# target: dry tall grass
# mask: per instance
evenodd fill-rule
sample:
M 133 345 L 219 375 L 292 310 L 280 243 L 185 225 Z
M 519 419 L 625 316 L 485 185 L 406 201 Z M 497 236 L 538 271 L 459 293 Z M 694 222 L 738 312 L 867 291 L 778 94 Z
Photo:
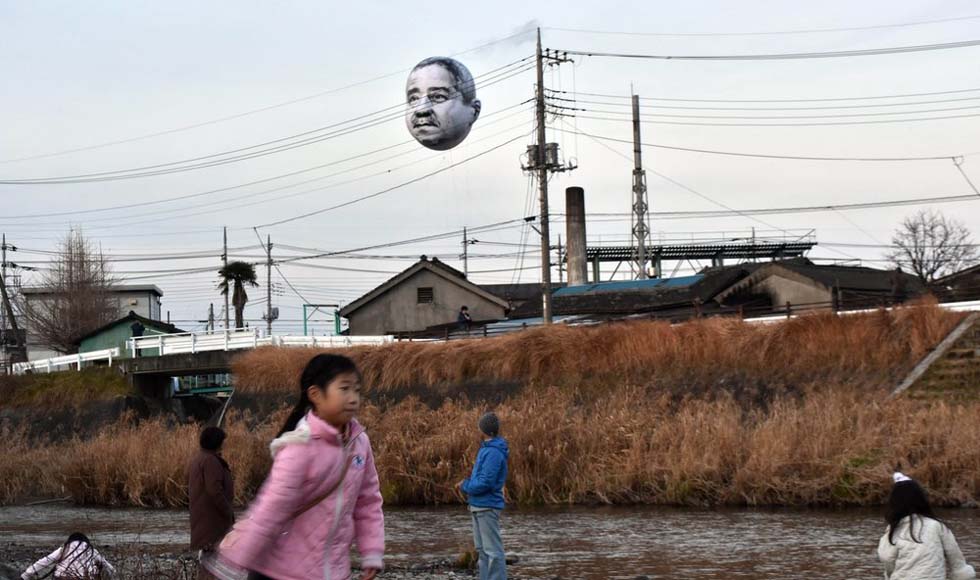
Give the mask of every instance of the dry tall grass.
M 737 388 L 755 385 L 781 387 L 823 382 L 884 386 L 892 384 L 948 332 L 962 316 L 934 308 L 925 307 L 838 317 L 832 314 L 816 314 L 773 325 L 749 325 L 738 320 L 717 318 L 671 326 L 664 322 L 633 322 L 584 327 L 555 326 L 490 339 L 441 343 L 408 343 L 343 350 L 360 364 L 367 386 L 382 391 L 410 388 L 443 389 L 450 393 L 455 386 L 475 382 L 519 382 L 526 385 L 656 383 L 689 393 L 713 389 L 719 382 Z M 257 392 L 292 394 L 305 362 L 319 350 L 267 348 L 248 353 L 237 360 L 233 366 L 240 388 Z
M 771 327 L 749 326 L 734 320 L 712 320 L 671 327 L 660 322 L 531 331 L 498 339 L 437 344 L 404 344 L 354 351 L 369 386 L 382 392 L 409 387 L 453 393 L 454 385 L 472 381 L 517 381 L 530 386 L 505 398 L 496 408 L 511 446 L 508 498 L 517 504 L 606 502 L 696 505 L 868 505 L 880 503 L 888 489 L 890 470 L 898 463 L 927 486 L 938 503 L 953 505 L 973 500 L 980 491 L 980 402 L 949 405 L 942 402 L 885 398 L 886 388 L 952 328 L 959 317 L 934 309 L 924 308 L 850 317 L 814 316 Z M 137 425 L 124 421 L 91 439 L 54 444 L 30 443 L 22 435 L 8 434 L 8 445 L 0 450 L 0 503 L 21 497 L 69 494 L 78 502 L 108 505 L 181 506 L 187 502 L 185 466 L 196 449 L 197 428 L 150 420 Z M 400 401 L 366 405 L 361 416 L 371 435 L 386 500 L 394 504 L 447 503 L 462 501 L 453 484 L 467 474 L 480 442 L 474 424 L 486 405 L 453 396 L 435 408 L 409 396 Z M 285 416 L 283 410 L 269 417 L 229 416 L 226 455 L 235 472 L 238 504 L 245 504 L 263 480 L 270 462 L 266 446 Z M 293 395 L 300 370 L 313 350 L 267 349 L 245 355 L 235 366 L 240 384 L 257 392 L 282 393 L 284 405 Z M 745 385 L 762 385 L 766 405 L 746 404 Z
M 957 406 L 911 400 L 888 400 L 847 387 L 826 388 L 803 397 L 782 397 L 765 408 L 748 411 L 731 396 L 677 401 L 666 395 L 652 395 L 643 387 L 610 387 L 602 397 L 585 397 L 569 388 L 548 388 L 538 392 L 527 391 L 497 406 L 511 450 L 508 497 L 517 504 L 566 503 L 640 503 L 686 505 L 873 505 L 881 502 L 889 487 L 891 469 L 898 463 L 927 486 L 938 504 L 958 505 L 980 495 L 980 403 Z M 120 425 L 91 440 L 0 451 L 0 502 L 9 502 L 25 495 L 71 496 L 77 503 L 171 507 L 187 505 L 185 465 L 196 449 L 197 429 L 151 421 L 137 426 Z M 435 504 L 461 501 L 452 484 L 467 475 L 480 442 L 475 424 L 483 406 L 450 401 L 435 409 L 409 398 L 385 409 L 369 404 L 361 415 L 371 435 L 386 500 L 391 504 Z M 281 413 L 256 427 L 249 418 L 231 417 L 225 453 L 236 475 L 237 502 L 244 505 L 262 482 L 269 465 L 267 445 L 283 417 Z
M 926 485 L 941 504 L 961 504 L 980 494 L 979 406 L 957 407 L 904 400 L 886 401 L 845 388 L 825 389 L 800 399 L 781 398 L 765 410 L 747 411 L 730 397 L 676 402 L 623 386 L 583 404 L 574 393 L 559 388 L 521 395 L 498 408 L 511 447 L 509 497 L 518 503 L 642 503 L 696 505 L 867 505 L 880 503 L 889 488 L 891 470 L 898 462 Z M 372 430 L 380 471 L 390 499 L 409 503 L 452 502 L 456 498 L 449 486 L 465 474 L 477 449 L 476 419 L 483 409 L 450 403 L 436 410 L 408 400 L 388 410 Z
M 16 376 L 0 374 L 0 407 L 29 407 L 59 408 L 69 406 L 76 406 L 95 401 L 107 400 L 129 393 L 129 387 L 126 380 L 117 370 L 109 368 L 90 368 L 77 372 L 38 373 Z

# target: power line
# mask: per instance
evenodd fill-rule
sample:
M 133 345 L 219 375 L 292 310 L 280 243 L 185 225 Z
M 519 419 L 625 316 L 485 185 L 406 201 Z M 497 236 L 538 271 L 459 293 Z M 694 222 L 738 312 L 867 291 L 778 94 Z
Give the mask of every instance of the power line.
M 357 177 L 347 180 L 284 195 L 277 196 L 247 203 L 240 203 L 245 199 L 281 190 L 287 187 L 282 187 L 241 196 L 235 200 L 224 200 L 153 213 L 141 214 L 143 216 L 153 216 L 151 219 L 119 223 L 109 226 L 98 226 L 102 228 L 117 228 L 149 223 L 157 223 L 160 215 L 186 211 L 188 209 L 220 205 L 228 203 L 230 208 L 241 209 L 335 188 L 360 182 L 377 177 L 390 175 L 395 172 L 408 168 L 416 167 L 420 163 L 439 158 L 444 154 L 438 153 L 420 160 L 392 167 L 367 175 Z M 186 213 L 178 213 L 169 217 L 169 219 L 191 217 L 202 215 L 211 215 L 215 210 L 205 210 Z M 474 139 L 471 143 L 478 143 L 497 136 L 512 132 L 522 127 L 519 124 L 480 139 Z M 338 175 L 386 161 L 380 160 L 334 174 Z M 101 218 L 93 221 L 116 221 L 111 218 Z M 390 157 L 397 157 L 403 154 Z
M 727 55 L 667 55 L 618 53 L 576 50 L 558 50 L 558 54 L 581 56 L 638 59 L 667 60 L 729 61 L 786 60 L 853 57 L 895 54 L 942 50 L 971 47 L 980 45 L 980 40 L 969 40 L 957 42 L 884 48 L 821 52 Z
M 374 82 L 410 71 L 412 69 L 403 69 L 335 88 L 322 91 L 302 97 L 265 106 L 235 114 L 175 128 L 117 140 L 48 153 L 4 160 L 0 160 L 0 164 L 7 164 L 15 162 L 47 158 L 113 146 L 152 138 L 185 131 L 232 120 L 267 111 L 311 100 Z M 527 29 L 451 55 L 455 56 L 470 53 L 524 35 L 531 34 L 533 30 Z
M 92 173 L 52 177 L 0 180 L 0 184 L 13 185 L 36 185 L 85 183 L 111 181 L 163 175 L 217 166 L 274 154 L 344 136 L 394 120 L 403 118 L 405 113 L 403 104 L 398 104 L 344 121 L 296 134 L 253 145 L 202 156 L 164 163 L 133 168 Z M 503 73 L 489 82 L 478 84 L 479 88 L 493 85 L 530 70 L 532 66 L 522 65 L 515 70 Z M 226 156 L 253 149 L 260 150 L 231 157 Z M 264 149 L 259 148 L 286 142 L 288 143 Z M 317 134 L 329 129 L 337 129 L 322 135 Z M 378 119 L 368 119 L 379 114 L 385 115 Z M 352 127 L 337 128 L 353 123 Z M 392 114 L 387 112 L 395 109 L 400 109 Z M 515 62 L 523 63 L 527 58 Z
M 719 206 L 727 210 L 748 218 L 770 228 L 779 229 L 775 226 L 757 218 L 733 208 L 706 195 L 685 184 L 682 183 L 656 170 L 650 169 L 650 172 L 664 180 L 715 205 Z M 632 163 L 633 159 L 601 142 L 596 140 L 597 143 Z
M 852 105 L 841 105 L 798 107 L 757 107 L 697 106 L 673 105 L 657 105 L 645 104 L 643 108 L 683 110 L 726 111 L 802 111 L 825 110 L 860 109 L 921 105 L 953 103 L 979 100 L 980 96 L 972 96 L 949 99 L 902 102 L 890 103 L 871 103 Z M 631 108 L 631 102 L 621 102 L 599 101 L 573 98 L 549 97 L 549 100 L 580 104 L 591 104 Z
M 732 127 L 804 127 L 885 124 L 892 124 L 912 122 L 929 121 L 979 117 L 980 113 L 973 114 L 938 116 L 908 119 L 897 119 L 862 121 L 823 122 L 817 123 L 712 123 L 698 122 L 640 120 L 645 124 L 699 126 Z M 583 115 L 574 115 L 578 118 L 596 120 L 622 122 L 624 119 Z
M 819 156 L 785 155 L 728 151 L 683 147 L 652 143 L 641 143 L 645 147 L 717 155 L 774 159 L 802 160 L 815 161 L 844 161 L 867 162 L 891 162 L 951 160 L 955 155 L 908 157 L 839 157 Z M 630 140 L 619 139 L 580 131 L 571 131 L 567 129 L 554 128 L 555 131 L 568 132 L 587 137 L 604 141 L 632 144 Z
M 672 33 L 617 31 L 571 28 L 544 27 L 545 30 L 564 32 L 609 35 L 664 37 L 700 37 L 723 36 L 760 36 L 806 34 L 863 31 L 918 26 L 977 19 L 980 15 L 965 16 L 903 23 L 886 24 L 852 27 L 804 29 L 797 29 L 777 31 L 723 32 Z
M 843 204 L 830 204 L 826 205 L 747 209 L 734 212 L 713 210 L 699 211 L 672 211 L 650 212 L 653 217 L 664 219 L 684 219 L 714 217 L 728 217 L 738 215 L 769 215 L 834 211 L 845 211 L 940 203 L 952 203 L 966 201 L 979 201 L 980 197 L 974 194 L 962 195 L 943 196 L 884 201 Z M 597 217 L 604 216 L 616 216 L 625 217 L 632 214 L 606 213 L 590 214 Z
M 772 120 L 795 119 L 828 119 L 876 117 L 894 115 L 928 114 L 942 112 L 948 112 L 978 109 L 980 105 L 969 105 L 965 106 L 901 111 L 884 111 L 853 113 L 844 113 L 821 115 L 713 115 L 662 113 L 649 113 L 641 114 L 640 117 L 645 119 L 656 118 L 674 118 L 740 120 Z M 631 116 L 631 112 L 602 109 L 578 108 L 570 108 L 554 105 L 549 105 L 552 109 L 565 110 L 570 110 L 627 116 Z
M 284 187 L 244 195 L 232 200 L 223 200 L 173 209 L 165 212 L 141 214 L 143 216 L 157 216 L 161 213 L 172 213 L 192 209 L 226 204 L 230 207 L 240 209 L 279 201 L 365 181 L 373 178 L 390 175 L 404 169 L 416 167 L 423 163 L 444 157 L 444 153 L 437 153 L 421 159 L 381 170 L 373 173 L 352 178 L 347 180 L 283 195 L 275 196 L 244 204 L 240 201 L 307 183 L 341 175 L 382 163 L 409 154 L 416 152 L 413 150 L 338 172 L 312 180 Z M 478 139 L 473 139 L 470 144 L 478 143 L 512 132 L 522 126 L 516 125 Z M 190 217 L 210 214 L 213 210 L 182 213 L 172 217 Z M 148 223 L 148 221 L 122 223 L 118 227 L 143 223 Z M 112 217 L 93 221 L 113 221 Z M 506 120 L 514 115 L 508 115 L 498 120 Z M 518 115 L 526 111 L 518 111 Z
M 287 263 L 302 260 L 331 257 L 363 251 L 381 249 L 424 242 L 457 237 L 462 234 L 462 230 L 453 230 L 453 231 L 396 241 L 344 250 L 332 251 L 325 251 L 313 248 L 305 248 L 309 251 L 320 252 L 310 256 L 295 257 L 278 261 L 281 263 Z M 523 225 L 527 222 L 527 218 L 518 218 L 470 228 L 468 230 L 474 233 L 485 233 L 512 228 L 517 225 Z
M 488 154 L 520 139 L 526 138 L 528 135 L 519 135 L 489 149 L 460 161 L 418 177 L 385 189 L 338 204 L 284 219 L 259 225 L 259 228 L 271 227 L 310 217 L 352 205 L 370 199 L 374 198 L 395 190 L 424 180 L 428 178 L 459 166 Z
M 961 157 L 952 159 L 957 170 L 977 196 L 980 197 L 980 191 L 970 178 L 965 172 L 962 167 L 963 163 L 963 158 Z
M 43 217 L 53 217 L 111 211 L 123 209 L 130 209 L 201 197 L 293 176 L 341 164 L 414 143 L 413 139 L 345 158 L 297 171 L 232 186 L 157 200 L 83 210 L 79 210 L 9 216 L 9 219 L 31 219 Z M 240 196 L 235 199 L 188 206 L 167 211 L 133 215 L 128 217 L 158 216 L 164 213 L 170 213 L 189 209 L 212 206 L 231 201 L 238 207 L 245 207 L 240 204 L 241 200 L 320 181 L 415 153 L 417 149 L 390 155 L 381 159 L 330 174 L 306 180 Z M 521 110 L 480 126 L 480 130 L 524 112 Z M 510 106 L 485 116 L 489 118 L 524 105 L 529 101 Z M 391 172 L 399 167 L 354 180 L 331 185 L 326 187 L 333 187 Z M 103 221 L 115 221 L 119 218 L 108 217 L 92 219 L 88 223 Z M 518 127 L 511 127 L 504 131 L 492 134 L 488 138 L 513 130 Z M 420 161 L 425 161 L 439 157 L 443 154 L 435 154 Z M 324 189 L 317 188 L 304 192 L 308 193 Z M 482 138 L 472 141 L 476 143 L 487 139 Z M 291 194 L 287 197 L 300 194 Z
M 646 97 L 639 97 L 644 101 L 719 103 L 793 103 L 816 102 L 838 102 L 902 98 L 959 94 L 980 91 L 980 88 L 970 88 L 945 91 L 909 93 L 905 93 L 886 95 L 842 97 L 828 98 L 786 99 L 707 99 L 685 98 Z M 558 91 L 550 89 L 545 90 L 551 93 L 572 94 L 597 97 L 630 99 L 632 96 L 624 95 L 580 92 Z

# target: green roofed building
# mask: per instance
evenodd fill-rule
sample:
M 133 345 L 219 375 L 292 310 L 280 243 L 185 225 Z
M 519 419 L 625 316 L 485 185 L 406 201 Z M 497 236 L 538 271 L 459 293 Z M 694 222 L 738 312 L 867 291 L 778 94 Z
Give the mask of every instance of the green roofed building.
M 142 336 L 181 333 L 185 331 L 165 322 L 150 319 L 130 311 L 128 315 L 105 325 L 80 338 L 78 352 L 83 353 L 110 349 L 115 347 L 119 348 L 119 358 L 131 358 L 127 345 L 128 340 L 134 336 L 134 325 L 137 331 L 142 325 Z M 157 354 L 154 349 L 144 349 L 142 352 L 143 356 L 153 356 Z

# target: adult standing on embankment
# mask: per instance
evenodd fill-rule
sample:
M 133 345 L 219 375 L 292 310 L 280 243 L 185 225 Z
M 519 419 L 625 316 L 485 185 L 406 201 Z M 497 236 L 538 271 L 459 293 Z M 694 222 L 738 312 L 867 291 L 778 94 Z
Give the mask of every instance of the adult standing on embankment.
M 200 435 L 200 450 L 190 463 L 188 473 L 191 534 L 191 549 L 196 551 L 211 552 L 220 542 L 234 523 L 233 501 L 234 497 L 234 483 L 230 467 L 221 455 L 220 451 L 226 435 L 224 431 L 217 427 L 206 427 Z M 213 577 L 200 567 L 198 574 L 198 580 L 206 580 Z

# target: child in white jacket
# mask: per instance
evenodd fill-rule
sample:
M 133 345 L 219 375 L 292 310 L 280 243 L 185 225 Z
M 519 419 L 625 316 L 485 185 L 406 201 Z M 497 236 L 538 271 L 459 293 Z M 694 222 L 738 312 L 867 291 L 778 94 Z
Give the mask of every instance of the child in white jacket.
M 878 555 L 884 566 L 886 580 L 970 580 L 976 579 L 975 569 L 967 564 L 952 533 L 946 525 L 934 516 L 925 492 L 919 484 L 901 473 L 896 472 L 893 477 L 895 483 L 890 495 L 887 514 L 888 528 L 879 542 Z
M 65 544 L 47 556 L 39 560 L 26 570 L 22 575 L 22 580 L 29 580 L 45 578 L 80 580 L 92 580 L 114 576 L 115 570 L 93 546 L 85 535 L 80 533 L 72 533 Z

